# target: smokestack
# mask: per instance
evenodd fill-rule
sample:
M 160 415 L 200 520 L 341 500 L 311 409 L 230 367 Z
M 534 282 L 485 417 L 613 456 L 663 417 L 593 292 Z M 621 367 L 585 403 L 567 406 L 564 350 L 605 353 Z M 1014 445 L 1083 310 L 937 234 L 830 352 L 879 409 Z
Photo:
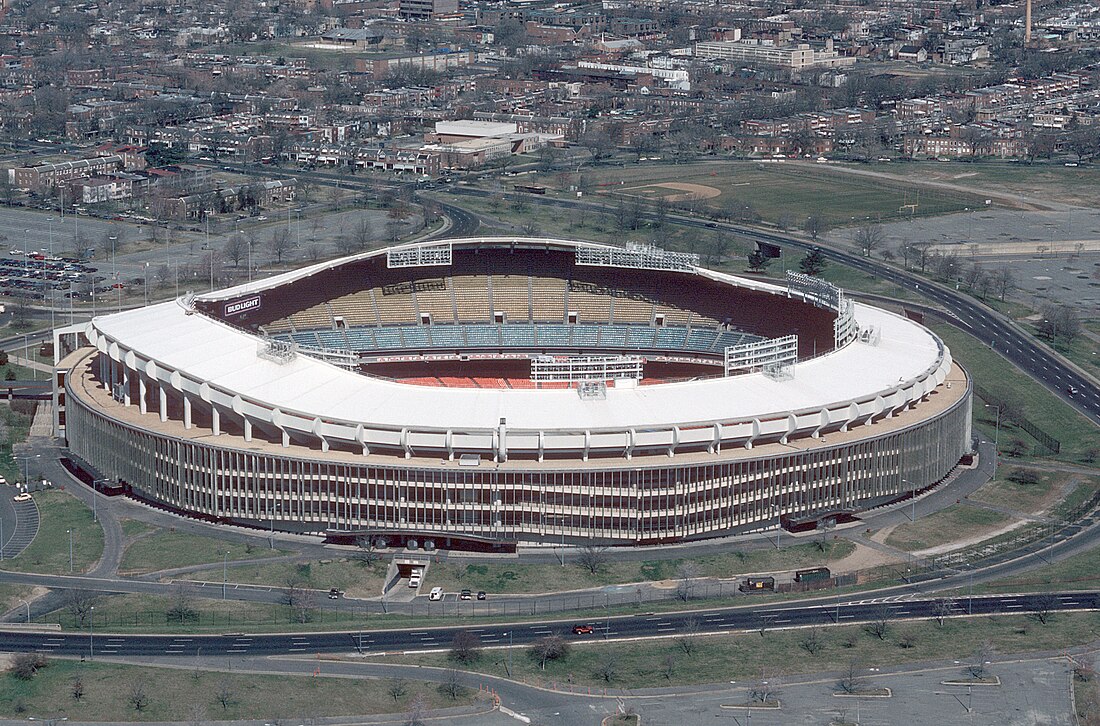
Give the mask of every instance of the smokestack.
M 1025 17 L 1025 36 L 1024 41 L 1025 47 L 1030 47 L 1031 43 L 1032 23 L 1032 0 L 1026 0 Z

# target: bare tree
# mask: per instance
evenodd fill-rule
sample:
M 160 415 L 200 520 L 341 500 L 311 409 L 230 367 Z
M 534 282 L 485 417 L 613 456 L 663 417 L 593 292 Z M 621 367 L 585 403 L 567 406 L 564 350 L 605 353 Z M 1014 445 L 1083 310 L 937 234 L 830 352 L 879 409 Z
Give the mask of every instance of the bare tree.
M 803 223 L 803 230 L 809 235 L 812 240 L 816 241 L 819 237 L 827 232 L 829 227 L 827 222 L 821 217 L 817 215 L 809 215 Z
M 990 664 L 995 652 L 992 645 L 989 641 L 984 641 L 973 653 L 966 666 L 966 672 L 972 677 L 976 679 L 983 679 L 988 673 Z
M 131 685 L 128 694 L 128 702 L 136 711 L 141 712 L 145 710 L 149 704 L 149 698 L 144 685 L 141 680 L 135 680 Z
M 198 611 L 195 609 L 193 600 L 182 584 L 178 584 L 173 593 L 172 603 L 166 611 L 166 618 L 168 622 L 183 624 L 195 621 L 199 616 Z
M 9 671 L 11 675 L 20 680 L 27 681 L 32 680 L 39 671 L 47 666 L 48 662 L 45 656 L 40 653 L 28 652 L 15 654 L 12 659 Z
M 287 253 L 292 249 L 292 245 L 289 234 L 286 229 L 279 227 L 273 231 L 270 241 L 271 252 L 275 256 L 277 263 L 281 264 Z
M 817 529 L 818 533 L 815 540 L 815 544 L 818 550 L 823 553 L 827 552 L 829 548 L 829 535 L 834 528 L 836 522 L 835 518 L 829 517 L 818 523 Z
M 459 672 L 455 669 L 449 669 L 445 679 L 440 686 L 440 690 L 452 700 L 457 700 L 464 690 L 464 686 L 461 683 Z
M 386 690 L 388 694 L 396 704 L 408 694 L 408 684 L 406 680 L 402 678 L 392 678 L 387 681 Z
M 81 676 L 77 675 L 72 680 L 70 684 L 70 694 L 73 699 L 74 700 L 79 702 L 85 695 L 85 687 Z
M 1051 303 L 1043 306 L 1040 311 L 1041 317 L 1038 328 L 1040 334 L 1055 343 L 1059 342 L 1070 343 L 1079 335 L 1081 327 L 1077 314 L 1069 305 L 1058 305 Z
M 230 707 L 236 703 L 236 692 L 228 675 L 226 675 L 220 682 L 215 693 L 215 697 L 217 701 L 222 707 L 223 711 L 227 711 Z
M 676 571 L 676 577 L 679 581 L 677 585 L 676 594 L 679 599 L 685 602 L 693 598 L 695 585 L 694 580 L 700 576 L 700 568 L 695 562 L 689 561 L 684 561 L 679 564 Z
M 592 575 L 598 575 L 606 565 L 609 559 L 606 547 L 589 545 L 580 549 L 578 556 L 577 564 Z
M 663 677 L 668 681 L 671 681 L 673 676 L 675 673 L 676 659 L 675 655 L 670 653 L 666 655 L 662 662 L 662 668 L 661 672 Z
M 569 646 L 567 642 L 559 636 L 551 635 L 535 641 L 529 649 L 529 653 L 532 658 L 538 662 L 541 670 L 545 670 L 546 664 L 550 661 L 557 660 L 563 658 L 568 654 Z
M 758 629 L 759 634 L 764 637 L 773 624 L 776 618 L 776 615 L 772 613 L 759 613 L 757 617 Z
M 914 632 L 907 630 L 900 634 L 898 642 L 899 646 L 904 649 L 909 649 L 915 646 L 916 642 L 916 636 Z
M 352 557 L 359 563 L 364 566 L 372 566 L 380 560 L 382 556 L 378 549 L 378 540 L 367 533 L 356 538 L 357 549 Z
M 933 602 L 932 609 L 933 617 L 939 626 L 943 625 L 946 618 L 952 615 L 954 610 L 955 604 L 954 600 L 947 598 L 938 598 Z
M 453 638 L 449 655 L 451 659 L 463 664 L 467 665 L 476 661 L 480 657 L 481 647 L 480 639 L 476 634 L 466 630 L 456 632 Z
M 885 640 L 890 628 L 892 617 L 888 606 L 883 605 L 876 609 L 871 619 L 865 626 L 866 633 L 867 632 L 880 640 Z
M 1029 611 L 1031 617 L 1036 621 L 1042 624 L 1048 624 L 1052 618 L 1053 614 L 1059 604 L 1057 597 L 1051 593 L 1042 593 L 1037 595 L 1032 599 Z
M 758 680 L 754 681 L 749 690 L 749 696 L 751 701 L 763 704 L 771 704 L 775 702 L 779 693 L 777 682 L 773 679 L 768 679 L 763 677 Z
M 678 635 L 675 640 L 676 645 L 685 655 L 690 656 L 697 650 L 698 642 L 699 626 L 697 621 L 693 618 L 685 622 L 683 630 Z
M 612 683 L 618 674 L 618 660 L 612 655 L 607 655 L 600 661 L 595 670 L 595 674 L 599 679 L 608 684 Z
M 224 245 L 222 253 L 225 258 L 232 261 L 235 267 L 239 267 L 241 260 L 247 257 L 249 249 L 248 244 L 244 236 L 238 233 L 231 236 Z
M 77 590 L 67 590 L 64 598 L 65 608 L 68 613 L 77 620 L 78 628 L 84 628 L 100 598 L 96 593 L 90 591 L 77 589 Z
M 799 642 L 800 647 L 812 656 L 818 655 L 824 648 L 825 644 L 819 628 L 814 627 L 807 631 Z
M 853 241 L 865 256 L 870 257 L 874 251 L 882 245 L 885 240 L 885 234 L 881 225 L 868 223 L 860 226 L 855 232 L 853 236 Z
M 853 659 L 849 662 L 837 683 L 838 687 L 842 692 L 851 694 L 860 692 L 866 690 L 868 682 L 866 676 L 863 674 L 864 668 L 858 661 Z
M 312 621 L 316 604 L 316 597 L 315 592 L 305 587 L 300 581 L 291 578 L 288 582 L 284 597 L 284 601 L 291 609 L 296 622 L 301 623 L 307 623 Z
M 425 714 L 427 710 L 427 705 L 426 700 L 422 694 L 418 692 L 411 699 L 405 722 L 405 726 L 425 726 Z

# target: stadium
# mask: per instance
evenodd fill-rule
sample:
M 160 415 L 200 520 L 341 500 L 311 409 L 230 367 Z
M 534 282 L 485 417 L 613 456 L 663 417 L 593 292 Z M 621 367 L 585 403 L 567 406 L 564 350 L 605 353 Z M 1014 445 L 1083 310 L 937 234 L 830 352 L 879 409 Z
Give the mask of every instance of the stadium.
M 914 495 L 944 480 L 971 447 L 971 384 L 936 335 L 905 317 L 853 301 L 832 284 L 790 272 L 782 285 L 703 269 L 695 256 L 638 245 L 618 247 L 554 239 L 473 237 L 400 246 L 328 261 L 244 285 L 99 317 L 55 331 L 55 423 L 74 460 L 143 501 L 186 515 L 253 527 L 324 536 L 337 541 L 369 535 L 396 545 L 508 550 L 522 543 L 658 544 L 730 535 L 776 526 L 809 527 Z

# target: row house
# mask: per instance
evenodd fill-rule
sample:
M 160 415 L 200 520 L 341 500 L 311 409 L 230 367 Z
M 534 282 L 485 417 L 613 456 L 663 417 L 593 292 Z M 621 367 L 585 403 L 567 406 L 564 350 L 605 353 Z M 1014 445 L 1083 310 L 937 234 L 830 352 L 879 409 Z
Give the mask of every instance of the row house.
M 260 182 L 239 187 L 218 188 L 205 192 L 174 195 L 156 195 L 150 202 L 150 208 L 158 217 L 177 220 L 192 219 L 201 219 L 212 213 L 224 213 L 241 210 L 251 206 L 263 207 L 293 202 L 296 198 L 296 182 L 291 179 L 283 179 Z
M 971 158 L 989 156 L 1000 158 L 1014 158 L 1020 156 L 1025 149 L 1021 139 L 1013 138 L 972 139 L 954 136 L 933 136 L 915 135 L 905 137 L 903 141 L 903 150 L 906 156 L 914 158 Z
M 66 184 L 76 180 L 108 175 L 112 172 L 126 170 L 126 163 L 123 155 L 111 154 L 92 158 L 54 163 L 45 163 L 34 166 L 13 168 L 8 170 L 9 183 L 16 188 L 39 193 L 59 185 Z
M 149 185 L 149 177 L 135 174 L 119 174 L 110 176 L 94 177 L 75 181 L 69 185 L 72 199 L 81 204 L 94 204 L 118 201 L 132 198 L 143 189 L 147 189 Z

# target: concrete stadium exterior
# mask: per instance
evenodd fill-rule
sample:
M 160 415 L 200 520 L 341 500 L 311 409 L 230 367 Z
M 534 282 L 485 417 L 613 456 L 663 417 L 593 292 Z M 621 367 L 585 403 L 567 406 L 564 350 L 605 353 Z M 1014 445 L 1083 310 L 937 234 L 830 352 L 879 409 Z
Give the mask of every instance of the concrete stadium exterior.
M 615 249 L 559 239 L 481 238 L 371 252 L 307 267 L 255 283 L 110 315 L 56 331 L 57 426 L 73 454 L 102 476 L 124 483 L 135 496 L 185 514 L 264 528 L 337 537 L 364 534 L 450 546 L 510 547 L 519 542 L 651 544 L 713 537 L 857 512 L 918 492 L 943 480 L 971 446 L 971 384 L 936 335 L 900 315 L 849 301 L 832 287 L 792 276 L 785 286 L 727 275 L 678 261 L 665 267 L 640 252 L 615 263 Z M 346 370 L 348 359 L 433 361 L 550 354 L 637 353 L 648 360 L 720 363 L 726 338 L 736 333 L 750 352 L 785 334 L 797 337 L 797 362 L 782 366 L 760 364 L 716 375 L 650 385 L 623 379 L 584 397 L 575 388 L 537 389 L 425 387 Z M 301 341 L 346 341 L 345 350 Z M 593 254 L 612 263 L 586 264 Z M 370 317 L 349 325 L 365 309 Z

